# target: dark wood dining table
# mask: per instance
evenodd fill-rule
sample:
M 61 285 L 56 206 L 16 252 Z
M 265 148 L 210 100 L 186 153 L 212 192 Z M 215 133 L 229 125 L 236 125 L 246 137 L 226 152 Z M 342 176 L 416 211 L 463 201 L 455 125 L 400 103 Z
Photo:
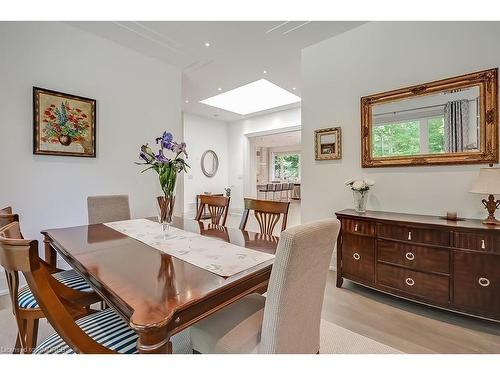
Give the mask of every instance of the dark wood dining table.
M 209 271 L 167 254 L 114 230 L 103 224 L 96 224 L 66 228 L 52 229 L 43 231 L 45 248 L 45 260 L 55 266 L 58 253 L 72 268 L 82 275 L 107 304 L 125 319 L 138 335 L 137 347 L 140 353 L 172 353 L 171 337 L 202 319 L 250 293 L 265 291 L 270 277 L 273 260 L 267 261 L 229 277 L 223 277 Z M 268 253 L 275 254 L 279 237 L 265 235 L 186 219 L 174 218 L 172 225 L 177 228 L 226 241 L 236 245 Z

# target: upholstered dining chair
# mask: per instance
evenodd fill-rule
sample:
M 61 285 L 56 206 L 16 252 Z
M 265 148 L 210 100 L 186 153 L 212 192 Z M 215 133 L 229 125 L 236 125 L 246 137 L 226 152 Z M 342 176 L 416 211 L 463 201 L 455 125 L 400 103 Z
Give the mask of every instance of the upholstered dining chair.
M 293 227 L 282 232 L 280 238 L 269 282 L 267 297 L 257 294 L 251 294 L 235 302 L 223 309 L 213 314 L 191 327 L 190 332 L 194 351 L 201 353 L 296 353 L 311 354 L 318 353 L 320 349 L 320 321 L 328 268 L 340 227 L 340 222 L 336 219 L 328 219 Z
M 230 201 L 230 197 L 219 196 L 211 195 L 200 195 L 199 198 L 200 202 L 197 214 L 196 215 L 195 220 L 199 221 L 202 220 L 202 216 L 207 208 L 210 215 L 211 223 L 213 224 L 225 226 L 226 221 L 228 213 Z
M 45 316 L 29 286 L 20 288 L 19 281 L 19 273 L 24 271 L 20 264 L 26 260 L 15 245 L 29 243 L 23 237 L 20 231 L 19 222 L 14 221 L 0 229 L 0 264 L 5 270 L 8 287 L 11 300 L 13 313 L 15 317 L 18 329 L 18 333 L 13 353 L 30 353 L 36 345 L 37 341 L 39 320 Z M 38 250 L 36 246 L 36 262 L 44 266 L 47 272 L 51 273 L 55 281 L 64 291 L 64 296 L 83 311 L 88 311 L 91 304 L 98 302 L 100 298 L 85 281 L 73 270 L 61 271 L 38 258 Z
M 74 298 L 74 290 L 57 281 L 57 275 L 51 274 L 48 264 L 38 257 L 38 241 L 19 238 L 19 224 L 15 222 L 8 225 L 0 230 L 0 257 L 1 265 L 7 269 L 22 272 L 40 307 L 42 316 L 46 316 L 56 333 L 50 336 L 34 349 L 33 354 L 53 354 L 86 353 L 98 354 L 113 353 L 137 353 L 136 345 L 137 335 L 121 317 L 111 309 L 95 311 L 86 308 L 80 300 Z M 172 339 L 174 352 L 179 344 L 176 334 Z
M 128 195 L 105 195 L 101 196 L 90 196 L 87 198 L 88 218 L 89 224 L 96 224 L 108 222 L 127 220 L 131 218 Z
M 19 221 L 19 217 L 17 214 L 13 214 L 12 207 L 9 206 L 2 209 L 0 209 L 0 228 L 10 223 L 15 221 Z
M 289 205 L 289 202 L 279 202 L 264 200 L 259 200 L 248 198 L 244 198 L 244 209 L 239 228 L 241 230 L 245 230 L 248 221 L 249 213 L 253 210 L 259 226 L 261 234 L 272 235 L 275 227 L 279 221 L 281 215 L 283 215 L 282 222 L 281 231 L 286 229 Z

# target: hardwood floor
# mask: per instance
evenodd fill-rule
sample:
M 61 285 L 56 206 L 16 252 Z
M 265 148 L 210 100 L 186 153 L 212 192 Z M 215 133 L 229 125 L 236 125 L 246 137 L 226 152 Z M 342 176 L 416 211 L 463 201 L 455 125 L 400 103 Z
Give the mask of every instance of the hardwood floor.
M 328 276 L 323 309 L 323 318 L 338 325 L 406 353 L 439 353 L 443 354 L 460 353 L 500 353 L 500 323 L 480 319 L 446 311 L 404 300 L 366 288 L 345 280 L 342 288 L 335 288 L 335 272 L 331 271 Z

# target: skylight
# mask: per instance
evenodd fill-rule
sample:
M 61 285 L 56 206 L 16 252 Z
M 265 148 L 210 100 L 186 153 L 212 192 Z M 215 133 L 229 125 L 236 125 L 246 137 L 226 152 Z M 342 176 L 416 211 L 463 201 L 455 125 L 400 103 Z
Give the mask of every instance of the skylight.
M 294 103 L 300 102 L 301 98 L 274 84 L 265 79 L 261 79 L 256 81 L 206 99 L 201 101 L 202 103 L 239 114 L 246 115 L 265 110 Z

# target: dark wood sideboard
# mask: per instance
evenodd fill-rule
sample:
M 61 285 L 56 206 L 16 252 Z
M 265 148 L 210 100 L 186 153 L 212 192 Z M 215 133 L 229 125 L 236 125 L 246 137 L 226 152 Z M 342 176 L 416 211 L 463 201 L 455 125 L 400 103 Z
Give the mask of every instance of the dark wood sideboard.
M 433 306 L 489 319 L 500 321 L 500 226 L 486 226 L 479 220 L 448 221 L 435 216 L 405 214 L 371 211 L 361 214 L 353 210 L 345 210 L 335 213 L 342 224 L 337 246 L 337 287 L 341 287 L 344 278 L 365 286 L 390 294 Z

